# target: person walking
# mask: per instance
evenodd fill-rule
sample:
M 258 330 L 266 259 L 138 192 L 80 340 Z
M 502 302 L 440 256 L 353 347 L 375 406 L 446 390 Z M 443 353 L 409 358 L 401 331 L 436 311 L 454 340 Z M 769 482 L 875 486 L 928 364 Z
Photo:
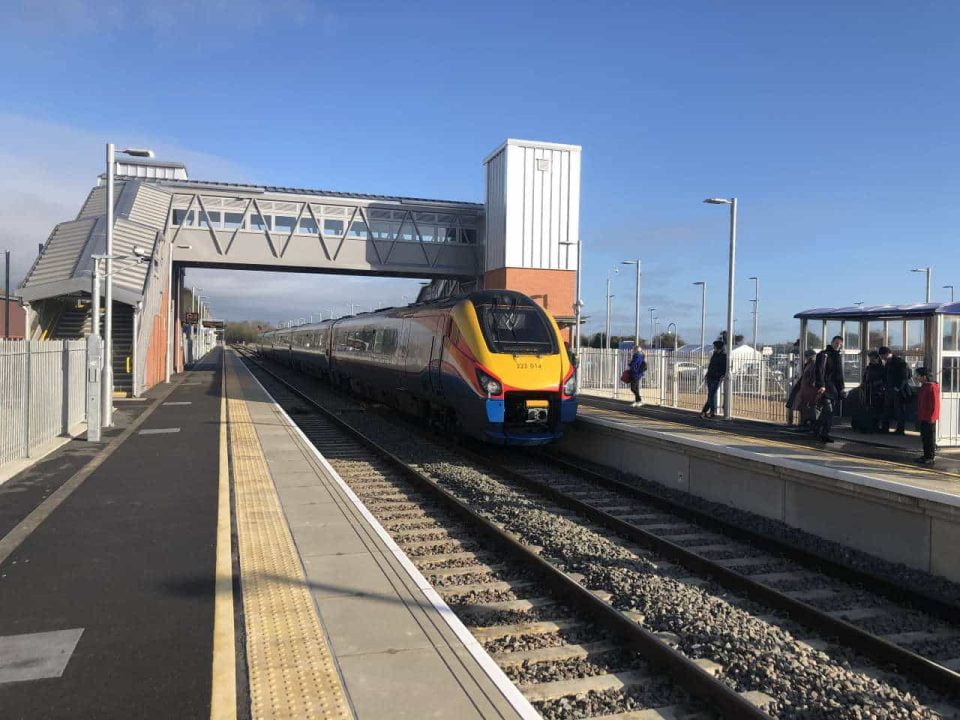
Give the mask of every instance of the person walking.
M 724 349 L 724 342 L 716 339 L 713 343 L 714 350 L 709 362 L 705 378 L 707 386 L 707 398 L 699 417 L 703 419 L 716 417 L 716 400 L 719 387 L 727 373 L 727 354 Z
M 889 347 L 884 346 L 879 348 L 879 354 L 884 364 L 884 408 L 881 432 L 889 432 L 892 423 L 896 423 L 895 434 L 903 435 L 905 431 L 906 405 L 911 393 L 909 382 L 912 373 L 906 362 L 900 357 L 894 354 Z
M 647 365 L 644 354 L 640 347 L 634 349 L 629 365 L 630 381 L 630 388 L 634 396 L 635 400 L 630 407 L 638 407 L 642 406 L 640 386 L 644 375 L 647 369 Z
M 931 465 L 935 462 L 936 437 L 936 424 L 939 418 L 940 406 L 940 387 L 926 367 L 919 367 L 915 372 L 921 383 L 917 404 L 917 415 L 919 423 L 923 450 L 923 455 L 917 459 L 918 464 Z
M 815 362 L 817 390 L 820 404 L 820 416 L 816 428 L 819 440 L 824 443 L 834 443 L 831 433 L 835 408 L 839 402 L 844 397 L 845 385 L 843 374 L 842 359 L 843 338 L 839 335 L 833 337 L 829 346 L 817 354 Z
M 859 392 L 859 401 L 852 414 L 851 423 L 853 429 L 867 433 L 874 433 L 878 431 L 881 418 L 883 414 L 884 404 L 885 369 L 877 351 L 869 351 L 868 356 L 868 364 L 863 370 Z

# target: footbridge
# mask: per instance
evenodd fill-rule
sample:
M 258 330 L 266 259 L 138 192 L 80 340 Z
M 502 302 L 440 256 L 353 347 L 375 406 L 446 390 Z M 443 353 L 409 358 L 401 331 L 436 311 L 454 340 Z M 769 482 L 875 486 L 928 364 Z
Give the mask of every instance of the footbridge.
M 578 249 L 580 146 L 509 139 L 486 159 L 486 201 L 482 203 L 369 194 L 190 179 L 183 164 L 135 158 L 117 161 L 114 201 L 114 255 L 128 259 L 114 264 L 114 390 L 135 395 L 182 367 L 180 324 L 185 320 L 180 301 L 185 268 L 193 267 L 421 278 L 434 280 L 426 295 L 442 293 L 466 283 L 524 290 L 559 318 L 570 320 Z M 30 306 L 32 338 L 78 338 L 90 331 L 93 257 L 104 252 L 106 231 L 106 191 L 102 176 L 82 204 L 76 217 L 55 226 L 19 291 Z

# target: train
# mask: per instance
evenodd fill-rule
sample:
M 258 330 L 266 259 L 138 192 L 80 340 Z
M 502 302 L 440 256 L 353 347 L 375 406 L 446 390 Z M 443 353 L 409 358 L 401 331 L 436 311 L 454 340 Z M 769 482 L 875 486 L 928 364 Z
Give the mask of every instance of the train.
M 525 294 L 506 290 L 478 290 L 461 296 L 374 311 L 317 323 L 266 331 L 259 337 L 260 354 L 371 399 L 387 404 L 442 428 L 490 443 L 512 445 L 539 445 L 556 441 L 577 415 L 577 378 L 575 365 L 554 319 Z

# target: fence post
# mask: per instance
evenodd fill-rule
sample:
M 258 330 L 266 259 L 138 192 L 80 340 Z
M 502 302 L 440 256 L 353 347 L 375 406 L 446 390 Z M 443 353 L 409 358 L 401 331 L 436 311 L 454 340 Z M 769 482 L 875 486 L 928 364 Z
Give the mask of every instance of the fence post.
M 32 396 L 31 387 L 32 357 L 34 341 L 28 339 L 25 344 L 26 346 L 26 353 L 24 369 L 24 391 L 25 399 L 23 416 L 24 438 L 24 457 L 29 459 L 31 447 L 30 436 L 30 428 Z
M 65 435 L 69 433 L 70 406 L 71 391 L 70 382 L 70 366 L 71 362 L 70 353 L 70 340 L 61 340 L 62 346 L 61 352 L 62 382 L 61 417 L 62 421 L 62 434 Z
M 101 409 L 102 353 L 102 346 L 101 339 L 95 335 L 88 335 L 86 346 L 86 368 L 85 379 L 86 391 L 85 400 L 87 424 L 87 441 L 98 442 L 101 438 Z

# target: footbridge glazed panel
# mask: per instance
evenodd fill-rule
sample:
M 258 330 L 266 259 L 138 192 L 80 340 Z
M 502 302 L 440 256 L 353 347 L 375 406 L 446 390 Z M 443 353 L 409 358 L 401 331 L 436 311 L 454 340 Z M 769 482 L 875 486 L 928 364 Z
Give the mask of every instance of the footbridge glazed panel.
M 173 243 L 175 262 L 204 267 L 444 278 L 475 277 L 483 272 L 483 205 L 422 199 L 179 181 L 160 184 L 172 197 L 166 235 Z

